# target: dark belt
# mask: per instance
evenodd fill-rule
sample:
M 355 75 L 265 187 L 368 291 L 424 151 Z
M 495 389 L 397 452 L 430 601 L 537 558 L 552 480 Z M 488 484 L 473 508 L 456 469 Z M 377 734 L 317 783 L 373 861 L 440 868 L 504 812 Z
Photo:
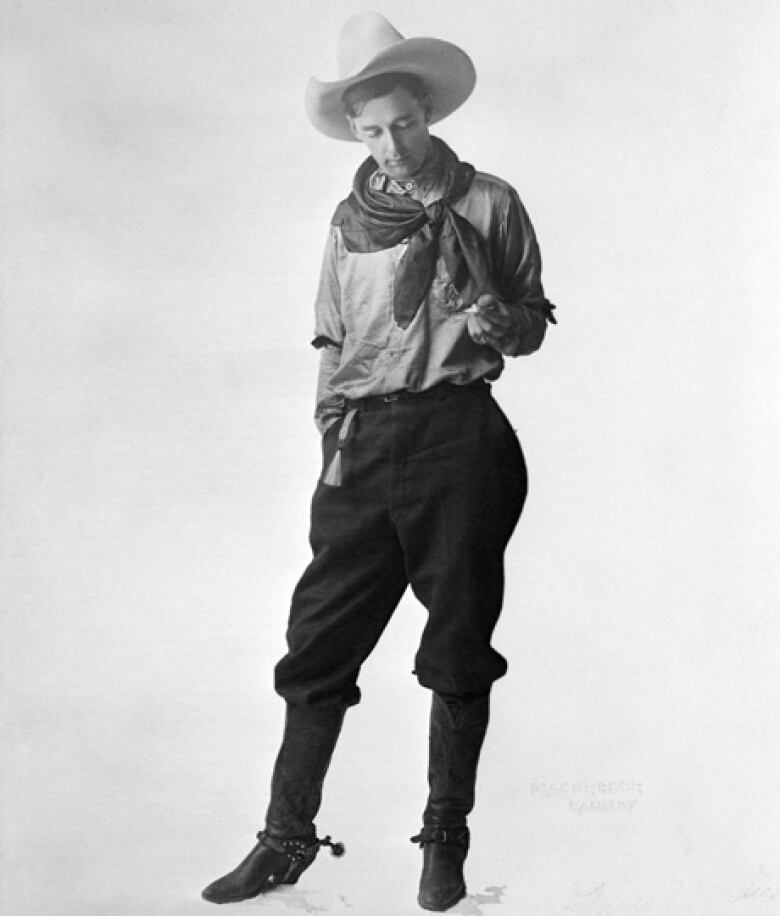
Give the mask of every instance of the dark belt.
M 413 401 L 429 399 L 442 400 L 460 394 L 468 393 L 486 395 L 490 394 L 491 386 L 485 379 L 481 378 L 472 382 L 464 384 L 457 384 L 446 382 L 442 382 L 424 390 L 418 391 L 401 390 L 383 395 L 378 395 L 355 399 L 347 399 L 345 406 L 347 411 L 356 410 L 373 410 L 387 407 L 398 401 Z

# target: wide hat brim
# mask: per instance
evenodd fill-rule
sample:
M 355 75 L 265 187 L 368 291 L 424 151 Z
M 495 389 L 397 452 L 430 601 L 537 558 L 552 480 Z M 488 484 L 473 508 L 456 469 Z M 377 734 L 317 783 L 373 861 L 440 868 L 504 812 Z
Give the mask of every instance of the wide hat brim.
M 352 86 L 367 79 L 384 73 L 399 72 L 414 74 L 422 80 L 430 94 L 432 103 L 430 123 L 436 123 L 452 113 L 465 102 L 473 90 L 476 82 L 476 73 L 473 63 L 466 53 L 456 45 L 438 39 L 418 37 L 401 40 L 378 53 L 362 70 L 350 77 L 331 82 L 325 82 L 312 78 L 307 85 L 305 99 L 306 109 L 309 119 L 316 129 L 334 139 L 357 142 L 349 127 L 344 111 L 342 100 L 344 92 Z

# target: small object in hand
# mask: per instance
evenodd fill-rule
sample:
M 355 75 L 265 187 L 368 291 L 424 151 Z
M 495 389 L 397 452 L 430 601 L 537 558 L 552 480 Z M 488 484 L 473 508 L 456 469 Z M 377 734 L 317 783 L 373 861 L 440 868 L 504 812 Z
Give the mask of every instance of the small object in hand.
M 481 294 L 474 303 L 465 310 L 468 313 L 473 315 L 488 314 L 497 311 L 501 303 L 492 294 Z

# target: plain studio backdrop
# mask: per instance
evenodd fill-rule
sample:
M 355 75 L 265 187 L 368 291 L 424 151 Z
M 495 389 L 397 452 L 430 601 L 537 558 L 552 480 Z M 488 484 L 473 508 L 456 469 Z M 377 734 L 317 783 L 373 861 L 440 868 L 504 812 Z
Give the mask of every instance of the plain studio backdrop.
M 199 889 L 246 854 L 261 823 L 284 710 L 272 687 L 272 666 L 281 654 L 290 593 L 308 558 L 308 505 L 321 460 L 312 414 L 317 355 L 311 347 L 313 297 L 329 218 L 365 152 L 316 134 L 305 118 L 302 93 L 309 75 L 334 79 L 337 29 L 362 3 L 241 0 L 5 0 L 2 16 L 2 389 L 3 651 L 2 914 L 160 916 L 209 912 Z M 510 661 L 510 673 L 497 687 L 478 789 L 464 914 L 750 916 L 780 913 L 778 526 L 778 82 L 779 5 L 771 0 L 536 0 L 489 2 L 395 0 L 383 10 L 404 35 L 436 35 L 467 48 L 480 76 L 474 96 L 435 130 L 465 159 L 515 185 L 535 222 L 559 319 L 539 354 L 513 361 L 494 390 L 525 446 L 532 484 L 526 510 L 509 552 L 506 608 L 494 642 Z M 343 860 L 323 854 L 298 885 L 242 907 L 264 913 L 414 914 L 420 854 L 410 843 L 424 805 L 428 697 L 410 673 L 425 612 L 407 597 L 362 674 L 363 703 L 349 712 L 317 824 L 349 847 Z

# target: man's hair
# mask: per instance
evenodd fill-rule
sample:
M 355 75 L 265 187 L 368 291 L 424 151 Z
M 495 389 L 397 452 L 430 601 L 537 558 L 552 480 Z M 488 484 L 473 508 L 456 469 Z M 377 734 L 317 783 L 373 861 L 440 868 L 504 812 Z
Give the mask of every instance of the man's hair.
M 401 72 L 390 72 L 371 77 L 352 86 L 345 91 L 342 98 L 345 114 L 351 118 L 358 117 L 366 103 L 373 99 L 385 96 L 393 92 L 397 88 L 404 89 L 423 106 L 429 96 L 429 92 L 422 80 L 414 74 Z

